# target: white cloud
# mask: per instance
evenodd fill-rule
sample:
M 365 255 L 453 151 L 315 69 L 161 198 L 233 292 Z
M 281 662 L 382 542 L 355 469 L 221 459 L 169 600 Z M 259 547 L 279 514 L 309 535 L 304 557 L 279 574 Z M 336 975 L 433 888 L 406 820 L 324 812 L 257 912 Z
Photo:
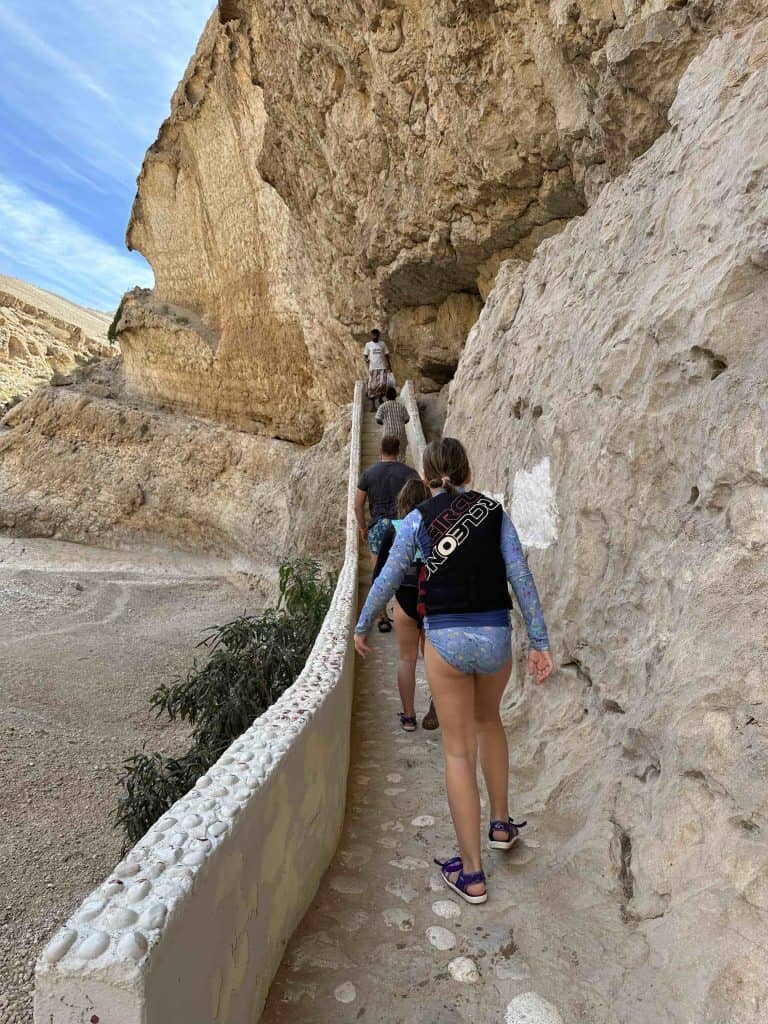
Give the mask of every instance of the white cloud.
M 15 276 L 23 276 L 32 283 L 58 293 L 82 305 L 108 310 L 115 308 L 123 292 L 134 286 L 151 287 L 153 282 L 152 272 L 141 259 L 108 244 L 88 232 L 53 206 L 38 199 L 26 190 L 0 175 L 0 261 L 12 266 Z

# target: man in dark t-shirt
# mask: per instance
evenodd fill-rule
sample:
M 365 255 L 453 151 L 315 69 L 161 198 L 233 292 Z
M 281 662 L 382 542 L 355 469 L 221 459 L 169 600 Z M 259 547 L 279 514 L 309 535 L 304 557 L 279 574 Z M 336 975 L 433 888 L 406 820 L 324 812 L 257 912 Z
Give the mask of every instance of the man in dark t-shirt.
M 381 539 L 396 514 L 396 500 L 398 494 L 407 480 L 418 475 L 415 470 L 398 460 L 400 443 L 397 437 L 386 437 L 382 438 L 380 462 L 364 470 L 359 480 L 355 503 L 355 511 L 362 538 L 367 541 L 374 565 L 381 545 Z M 369 506 L 370 520 L 366 527 L 365 510 L 366 498 Z

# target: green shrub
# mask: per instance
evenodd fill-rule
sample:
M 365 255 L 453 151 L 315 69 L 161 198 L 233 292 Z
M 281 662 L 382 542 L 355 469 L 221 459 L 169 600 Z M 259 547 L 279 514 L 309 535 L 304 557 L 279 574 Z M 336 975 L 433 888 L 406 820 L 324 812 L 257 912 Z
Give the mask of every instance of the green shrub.
M 176 757 L 138 752 L 124 762 L 119 784 L 122 788 L 114 820 L 125 834 L 124 850 L 137 841 L 161 815 L 193 786 L 195 782 L 248 727 L 294 682 L 302 670 L 330 604 L 336 577 L 310 558 L 281 563 L 279 574 L 279 599 L 276 607 L 267 609 L 257 616 L 243 616 L 211 630 L 198 646 L 204 648 L 207 660 L 200 666 L 196 660 L 185 678 L 160 686 L 149 699 L 158 717 L 187 723 L 192 728 L 191 745 L 186 754 Z
M 112 321 L 108 329 L 107 336 L 110 344 L 114 344 L 116 342 L 117 334 L 117 326 L 121 318 L 124 305 L 124 300 L 121 301 L 116 311 Z

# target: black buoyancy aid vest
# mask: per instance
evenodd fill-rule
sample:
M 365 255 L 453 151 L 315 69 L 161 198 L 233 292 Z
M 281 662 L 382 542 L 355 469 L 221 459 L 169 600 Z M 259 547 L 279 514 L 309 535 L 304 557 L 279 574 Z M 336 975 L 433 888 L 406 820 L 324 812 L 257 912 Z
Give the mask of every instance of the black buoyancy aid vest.
M 508 609 L 511 605 L 506 575 L 506 568 L 501 549 L 502 505 L 490 498 L 475 491 L 457 492 L 453 491 L 438 494 L 419 506 L 423 524 L 430 538 L 430 551 L 419 571 L 419 611 L 421 615 L 459 614 Z

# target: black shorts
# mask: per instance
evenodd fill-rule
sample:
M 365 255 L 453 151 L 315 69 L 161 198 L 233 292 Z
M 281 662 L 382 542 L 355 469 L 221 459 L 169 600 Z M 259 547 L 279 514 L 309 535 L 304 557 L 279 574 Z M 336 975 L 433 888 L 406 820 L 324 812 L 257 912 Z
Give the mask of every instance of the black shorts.
M 419 616 L 417 608 L 418 604 L 418 587 L 405 586 L 398 589 L 395 595 L 397 601 L 403 611 L 418 624 L 420 630 L 423 625 L 422 618 Z

